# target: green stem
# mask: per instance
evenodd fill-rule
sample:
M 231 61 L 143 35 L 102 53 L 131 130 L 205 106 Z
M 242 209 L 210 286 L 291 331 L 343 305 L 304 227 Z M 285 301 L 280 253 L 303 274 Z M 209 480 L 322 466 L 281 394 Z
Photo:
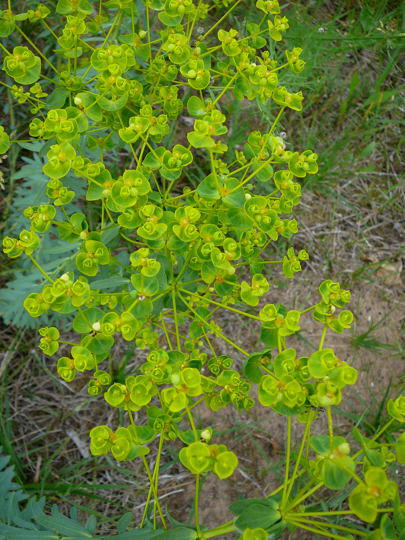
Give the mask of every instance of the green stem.
M 301 460 L 306 441 L 309 435 L 313 419 L 313 415 L 312 411 L 308 414 L 308 419 L 306 424 L 305 429 L 301 442 L 297 458 L 295 464 L 292 476 L 289 483 L 287 490 L 285 499 L 288 500 L 293 487 Z
M 317 304 L 314 305 L 305 309 L 301 311 L 300 310 L 301 315 L 306 313 L 314 309 L 317 305 Z
M 272 69 L 271 72 L 275 72 L 280 70 L 288 66 L 289 65 L 288 62 L 284 64 L 281 64 L 283 65 L 277 67 L 277 68 Z
M 126 240 L 129 242 L 143 247 L 147 245 L 146 244 L 141 242 L 136 241 L 128 237 L 121 231 L 120 230 L 120 235 Z M 107 211 L 107 208 L 106 209 Z
M 359 536 L 367 536 L 367 533 L 354 529 L 333 523 L 329 523 L 325 522 L 311 520 L 303 518 L 299 518 L 299 522 L 300 522 L 311 525 L 319 526 L 327 528 L 330 528 L 349 533 L 355 534 Z M 288 517 L 287 515 L 286 519 L 288 522 Z
M 333 428 L 333 421 L 332 417 L 331 408 L 332 407 L 328 406 L 326 408 L 327 413 L 328 425 L 329 438 L 330 444 L 330 451 L 332 454 L 333 450 L 333 441 L 334 437 Z
M 264 260 L 260 261 L 254 264 L 278 264 L 283 263 L 283 260 L 264 261 L 263 261 Z M 241 266 L 247 263 L 239 263 L 235 266 Z
M 238 173 L 243 171 L 251 166 L 251 162 L 249 160 L 249 162 L 239 167 L 239 168 L 232 171 L 231 171 L 230 175 L 233 176 Z
M 238 72 L 237 71 L 227 83 L 225 87 L 224 86 L 221 92 L 216 98 L 213 103 L 214 106 L 219 100 L 226 92 L 230 87 L 236 78 L 238 74 Z
M 236 531 L 236 526 L 232 523 L 234 522 L 228 522 L 227 524 L 221 525 L 221 526 L 210 530 L 205 532 L 201 535 L 201 540 L 208 540 L 208 539 L 227 534 L 231 533 Z
M 196 474 L 195 495 L 194 507 L 195 517 L 195 525 L 198 536 L 199 537 L 201 537 L 201 532 L 199 518 L 199 504 L 200 482 L 200 475 Z
M 326 531 L 314 528 L 299 521 L 296 521 L 290 520 L 289 523 L 303 529 L 316 534 L 319 534 L 326 537 L 338 540 L 346 540 L 347 537 L 343 536 L 335 535 Z
M 268 137 L 273 132 L 283 113 L 285 109 L 285 107 L 281 107 L 280 111 L 279 112 L 275 118 L 271 127 L 267 135 Z
M 278 329 L 277 334 L 277 340 L 278 352 L 281 353 L 282 351 L 282 345 L 280 332 Z
M 53 281 L 50 277 L 40 265 L 32 256 L 32 255 L 26 253 L 27 256 L 31 261 L 34 265 L 40 272 L 50 283 L 54 283 L 54 279 Z
M 201 329 L 203 333 L 205 339 L 214 357 L 218 356 L 217 355 L 215 350 L 212 344 L 203 327 Z
M 322 332 L 318 349 L 321 350 L 323 349 L 325 339 L 327 330 L 327 326 L 325 325 Z
M 170 330 L 166 327 L 167 333 L 170 335 L 176 336 L 176 334 L 174 331 Z M 157 327 L 162 329 L 164 331 L 163 327 L 156 321 L 153 321 L 153 322 Z M 181 333 L 179 333 L 181 339 L 186 340 L 187 340 L 187 336 L 186 336 Z M 164 312 L 167 314 L 172 311 L 173 311 L 172 308 L 168 308 L 168 311 Z M 169 350 L 174 350 L 173 345 L 172 348 Z
M 165 334 L 166 339 L 170 350 L 171 352 L 173 349 L 173 348 L 168 331 L 166 325 L 164 321 L 164 319 L 162 316 L 161 321 L 163 330 Z
M 287 448 L 286 455 L 285 474 L 284 479 L 282 499 L 281 504 L 281 508 L 285 507 L 287 496 L 287 490 L 289 475 L 290 458 L 291 452 L 291 431 L 292 425 L 291 416 L 287 416 Z
M 144 455 L 142 455 L 142 460 L 145 470 L 147 474 L 150 485 L 154 487 L 154 484 L 151 472 L 147 461 Z M 157 502 L 159 514 L 164 528 L 168 528 L 164 517 L 162 511 L 160 504 L 158 500 L 157 494 L 154 489 L 153 491 L 154 497 Z M 130 419 L 131 426 L 135 426 L 133 415 L 131 410 L 128 410 L 128 414 Z
M 303 501 L 318 490 L 324 485 L 323 482 L 317 484 L 311 489 L 298 498 L 294 500 L 287 510 L 290 510 L 296 507 L 297 506 Z
M 175 179 L 171 181 L 165 193 L 163 198 L 164 202 L 165 203 L 177 179 Z M 170 199 L 173 199 L 184 196 L 185 195 L 181 195 L 173 198 Z
M 189 261 L 191 259 L 192 255 L 192 251 L 190 250 L 180 271 L 176 277 L 174 281 L 177 284 L 183 275 L 186 270 L 187 270 Z
M 155 512 L 158 505 L 159 507 L 158 494 L 158 482 L 157 482 L 159 474 L 160 460 L 160 456 L 162 451 L 163 443 L 163 435 L 160 433 L 158 452 L 155 465 L 153 474 L 151 480 L 147 498 L 140 526 L 140 528 L 143 528 L 146 519 L 148 506 L 153 492 L 154 496 L 154 522 L 155 520 Z
M 261 321 L 260 317 L 256 316 L 240 310 L 236 308 L 233 308 L 224 304 L 217 302 L 206 297 L 204 297 L 204 300 L 210 303 L 220 307 L 229 311 L 237 313 L 243 316 L 257 320 Z M 192 292 L 182 288 L 180 290 L 185 293 L 190 294 L 188 295 L 199 297 L 200 299 L 200 296 Z
M 198 440 L 198 434 L 194 420 L 192 415 L 188 406 L 186 406 L 186 411 L 193 434 L 194 438 L 197 443 Z
M 139 300 L 138 296 L 137 298 L 134 299 L 134 300 L 126 311 L 130 313 L 134 307 L 135 307 Z
M 260 151 L 261 152 L 263 151 L 267 143 L 269 138 L 273 132 L 281 117 L 285 109 L 285 106 L 283 106 L 275 118 L 271 127 L 269 131 L 266 135 L 264 139 L 264 141 Z
M 224 335 L 223 333 L 218 331 L 218 336 L 220 337 L 229 344 L 237 350 L 246 356 L 251 356 L 248 352 L 244 350 L 231 340 Z M 209 327 L 209 323 L 202 317 L 191 307 L 183 296 L 182 296 L 179 291 L 179 295 L 192 313 L 201 320 Z
M 345 471 L 360 485 L 365 485 L 363 480 L 353 471 L 347 467 L 343 464 L 338 465 Z
M 188 40 L 190 41 L 192 34 L 196 21 L 197 16 L 202 0 L 199 0 L 199 2 L 197 7 L 195 10 L 194 15 L 190 29 L 188 31 Z
M 150 484 L 144 510 L 142 518 L 140 525 L 140 528 L 143 528 L 147 515 L 148 508 L 149 504 L 152 494 L 154 484 L 153 483 L 153 476 L 152 478 L 152 483 L 150 483 Z
M 218 176 L 215 164 L 213 152 L 211 151 L 209 151 L 210 161 L 212 173 L 214 177 L 216 188 L 219 193 L 220 193 L 220 187 L 219 183 Z
M 265 496 L 267 497 L 265 498 L 270 498 L 277 494 L 278 493 L 283 490 L 284 486 L 284 483 L 283 483 L 271 492 Z M 304 469 L 300 469 L 302 470 L 298 472 L 296 476 L 297 478 L 299 477 L 305 472 Z M 291 482 L 292 478 L 290 478 L 287 484 L 289 484 Z
M 283 490 L 284 486 L 284 484 L 282 484 L 279 486 L 267 495 L 265 496 L 268 498 L 270 498 L 278 493 Z M 290 483 L 290 480 L 289 481 Z
M 78 55 L 77 53 L 78 43 L 78 37 L 76 34 L 75 38 L 74 47 L 74 63 L 73 72 L 75 78 L 77 74 Z
M 205 397 L 205 396 L 195 401 L 190 407 L 189 405 L 189 410 L 190 410 L 197 406 L 204 401 Z M 186 412 L 183 412 L 178 415 L 182 418 L 188 413 Z
M 269 164 L 272 162 L 272 157 L 267 160 L 261 163 L 261 165 L 246 178 L 242 181 L 234 188 L 228 192 L 228 196 L 229 195 L 238 190 L 242 187 L 253 178 L 260 172 Z
M 391 418 L 377 433 L 377 434 L 372 437 L 371 441 L 373 441 L 377 440 L 388 427 L 394 422 L 394 418 Z M 352 456 L 354 460 L 356 458 L 364 452 L 364 449 L 362 449 Z
M 156 509 L 157 509 L 159 505 L 158 496 L 158 487 L 159 477 L 160 461 L 163 445 L 164 440 L 163 438 L 163 434 L 161 434 L 160 437 L 158 451 L 157 459 L 156 461 L 154 473 L 155 483 L 154 506 L 154 527 L 156 527 Z
M 152 61 L 152 57 L 151 38 L 150 17 L 149 10 L 149 7 L 146 3 L 145 8 L 146 13 L 147 29 L 148 40 L 149 56 L 149 62 L 151 65 Z
M 301 512 L 293 513 L 294 516 L 329 516 L 348 515 L 352 515 L 353 513 L 352 511 L 348 510 L 345 510 L 341 511 L 331 511 L 311 512 Z
M 192 190 L 188 192 L 174 197 L 170 197 L 170 201 L 191 195 L 197 191 L 198 190 Z M 170 193 L 171 188 L 175 181 L 176 180 L 174 180 L 169 187 L 166 193 L 165 197 L 167 197 L 167 194 Z
M 222 333 L 217 334 L 225 341 L 230 345 L 240 352 L 244 355 L 246 356 L 250 356 L 250 354 L 246 351 L 240 347 L 234 342 L 228 338 Z
M 176 299 L 176 292 L 174 286 L 171 291 L 172 300 L 174 317 L 175 327 L 176 336 L 176 340 L 177 346 L 179 351 L 181 351 L 181 344 L 179 332 L 179 328 L 177 312 Z
M 44 25 L 46 29 L 50 32 L 56 41 L 58 40 L 58 37 L 44 19 L 41 19 L 42 24 Z
M 11 54 L 1 42 L 0 43 L 0 48 L 4 51 L 7 56 L 11 56 Z
M 157 508 L 164 528 L 167 529 L 167 524 L 163 514 L 161 506 L 156 493 L 155 491 L 155 487 L 150 469 L 146 459 L 142 454 L 142 461 L 150 483 L 153 487 L 153 492 L 155 499 L 157 503 Z
M 121 23 L 122 14 L 122 10 L 120 9 L 117 14 L 102 44 L 101 48 L 104 48 L 116 25 Z
M 207 36 L 231 13 L 237 6 L 241 1 L 242 0 L 237 0 L 225 14 L 208 30 L 204 35 L 199 38 L 199 41 L 204 41 Z
M 18 25 L 14 26 L 17 30 L 31 46 L 41 57 L 51 68 L 57 75 L 60 75 L 58 71 L 48 59 L 41 51 L 24 32 L 20 29 Z

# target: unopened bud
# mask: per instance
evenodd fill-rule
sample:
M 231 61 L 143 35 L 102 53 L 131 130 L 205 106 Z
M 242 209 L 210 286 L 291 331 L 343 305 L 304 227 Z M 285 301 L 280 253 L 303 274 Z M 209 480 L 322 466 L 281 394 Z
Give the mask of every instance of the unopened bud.
M 208 442 L 211 440 L 212 436 L 212 428 L 205 428 L 201 433 L 201 438 L 204 442 Z

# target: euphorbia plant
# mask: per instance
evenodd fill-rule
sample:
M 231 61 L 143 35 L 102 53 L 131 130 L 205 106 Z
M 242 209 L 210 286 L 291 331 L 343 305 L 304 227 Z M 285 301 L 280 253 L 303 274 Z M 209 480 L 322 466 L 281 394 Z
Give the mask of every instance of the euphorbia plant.
M 389 479 L 389 462 L 404 461 L 403 436 L 395 445 L 396 454 L 378 439 L 391 423 L 404 420 L 404 397 L 388 403 L 391 420 L 369 440 L 355 431 L 360 448 L 355 454 L 345 437 L 335 435 L 331 408 L 341 402 L 345 387 L 356 383 L 357 371 L 327 346 L 327 331 L 342 333 L 353 322 L 349 292 L 331 280 L 322 281 L 316 304 L 293 311 L 278 303 L 264 303 L 271 284 L 268 269 L 278 264 L 288 279 L 300 270 L 309 253 L 289 247 L 282 260 L 274 260 L 275 244 L 281 238 L 289 240 L 299 229 L 293 213 L 301 198 L 301 179 L 317 172 L 317 155 L 310 150 L 292 151 L 279 132 L 279 120 L 287 109 L 302 111 L 303 95 L 283 86 L 284 72 L 302 72 L 301 48 L 269 53 L 269 42 L 280 42 L 289 25 L 276 0 L 245 2 L 250 14 L 242 32 L 231 26 L 234 11 L 242 1 L 160 0 L 92 2 L 88 0 L 58 0 L 55 14 L 43 3 L 24 13 L 15 13 L 10 6 L 1 12 L 0 32 L 9 45 L 2 45 L 4 81 L 0 81 L 20 103 L 28 103 L 33 117 L 29 125 L 30 139 L 42 143 L 39 153 L 48 180 L 45 199 L 37 206 L 26 207 L 27 227 L 16 237 L 4 237 L 3 250 L 11 259 L 26 255 L 43 275 L 43 290 L 28 295 L 23 305 L 33 318 L 55 311 L 66 316 L 76 337 L 71 337 L 70 328 L 42 327 L 39 346 L 45 355 L 54 356 L 57 372 L 67 383 L 79 377 L 87 383 L 88 393 L 118 411 L 113 425 L 96 425 L 89 432 L 91 453 L 95 456 L 110 454 L 118 461 L 141 459 L 150 484 L 145 511 L 138 527 L 168 528 L 168 520 L 159 502 L 159 469 L 164 446 L 179 438 L 183 445 L 178 455 L 181 464 L 195 476 L 195 520 L 186 537 L 206 539 L 238 531 L 243 539 L 262 539 L 297 527 L 332 539 L 368 535 L 370 530 L 358 522 L 335 523 L 336 516 L 354 515 L 365 523 L 373 523 L 371 538 L 385 538 L 393 528 L 389 515 L 393 514 L 399 530 L 404 523 L 395 482 Z M 257 405 L 270 408 L 286 418 L 287 430 L 284 482 L 265 498 L 238 500 L 230 507 L 236 518 L 209 531 L 199 519 L 200 477 L 213 473 L 221 480 L 230 477 L 238 466 L 238 456 L 215 438 L 215 426 L 198 425 L 195 414 L 201 402 L 214 412 L 227 406 L 246 411 Z M 275 121 L 269 127 L 247 133 L 244 147 L 237 149 L 227 145 L 229 98 L 267 103 Z M 222 310 L 257 322 L 265 349 L 248 352 L 220 327 Z M 56 235 L 77 252 L 54 272 L 46 272 L 37 254 L 45 235 Z M 122 339 L 148 351 L 146 359 L 123 376 L 109 361 L 114 344 Z M 289 341 L 311 315 L 322 329 L 318 350 L 300 357 Z M 343 510 L 307 508 L 311 496 L 323 487 L 342 493 Z M 47 29 L 54 53 L 48 58 L 30 37 L 29 27 Z M 320 411 L 327 411 L 328 434 L 312 435 L 310 430 Z M 292 422 L 300 422 L 305 428 L 296 456 L 292 459 Z M 3 126 L 0 131 L 0 153 L 4 154 L 13 143 Z M 85 188 L 85 198 L 71 188 L 70 178 L 77 177 Z M 147 458 L 151 445 L 157 445 L 157 457 L 152 471 Z M 217 344 L 222 338 L 233 353 L 219 354 Z M 69 330 L 69 342 L 62 337 Z

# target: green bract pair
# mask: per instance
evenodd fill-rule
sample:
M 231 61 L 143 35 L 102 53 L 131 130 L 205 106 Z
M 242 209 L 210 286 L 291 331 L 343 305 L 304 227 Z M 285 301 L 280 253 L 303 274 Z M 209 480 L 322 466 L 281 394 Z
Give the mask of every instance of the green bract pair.
M 317 154 L 307 149 L 294 150 L 282 134 L 280 123 L 286 110 L 302 111 L 304 96 L 297 88 L 297 76 L 305 67 L 305 51 L 298 47 L 283 51 L 279 44 L 290 25 L 277 0 L 107 0 L 58 0 L 51 10 L 43 3 L 21 14 L 9 7 L 0 12 L 3 83 L 17 104 L 23 104 L 33 117 L 11 134 L 7 126 L 0 126 L 0 154 L 4 154 L 28 132 L 44 176 L 42 196 L 24 210 L 25 228 L 2 238 L 4 254 L 13 259 L 28 258 L 38 271 L 38 285 L 23 301 L 28 314 L 41 322 L 39 348 L 47 356 L 56 358 L 52 368 L 65 381 L 86 387 L 90 400 L 96 400 L 111 411 L 111 425 L 97 425 L 90 430 L 90 452 L 104 463 L 105 454 L 120 462 L 140 458 L 150 485 L 145 508 L 137 526 L 167 529 L 170 516 L 159 501 L 159 476 L 166 446 L 171 446 L 170 455 L 195 476 L 194 524 L 186 523 L 179 538 L 204 540 L 236 532 L 244 540 L 276 539 L 288 529 L 341 540 L 358 535 L 373 539 L 392 538 L 405 524 L 391 465 L 404 462 L 404 436 L 394 437 L 397 425 L 405 420 L 403 395 L 388 400 L 388 422 L 368 439 L 354 429 L 352 439 L 342 437 L 333 422 L 333 407 L 342 403 L 345 387 L 356 383 L 358 371 L 330 348 L 326 332 L 340 333 L 351 327 L 354 316 L 347 308 L 351 293 L 332 280 L 322 281 L 316 304 L 289 309 L 278 302 L 272 287 L 280 273 L 290 280 L 305 267 L 308 251 L 291 246 L 300 226 L 293 215 L 302 195 L 302 180 L 318 172 Z M 209 530 L 200 524 L 199 501 L 202 483 L 212 471 L 220 481 L 243 469 L 231 441 L 225 446 L 215 425 L 207 427 L 198 416 L 200 403 L 214 414 L 227 406 L 248 416 L 253 408 L 262 405 L 285 417 L 287 438 L 283 483 L 266 497 L 237 500 L 230 507 L 235 519 Z M 244 143 L 236 148 L 232 143 L 232 112 L 242 99 L 266 109 L 265 128 L 244 133 Z M 220 316 L 225 312 L 257 326 L 260 338 L 251 346 L 238 343 L 232 328 Z M 304 338 L 306 321 L 311 316 L 320 329 L 319 345 L 297 352 L 297 338 Z M 68 253 L 60 265 L 48 260 L 43 245 L 54 241 L 59 253 Z M 292 426 L 295 421 L 303 427 L 297 450 L 292 453 Z M 40 49 L 29 36 L 45 31 L 47 47 Z M 323 427 L 315 424 L 325 415 L 328 434 L 318 434 Z M 322 489 L 322 505 L 316 495 Z
M 211 445 L 197 441 L 182 449 L 179 454 L 180 462 L 194 474 L 198 474 L 212 470 L 221 480 L 231 476 L 238 464 L 238 460 L 235 454 L 227 449 L 226 445 Z
M 129 428 L 121 427 L 114 432 L 107 426 L 97 426 L 91 430 L 90 435 L 91 442 L 90 449 L 93 455 L 98 456 L 111 452 L 113 456 L 116 460 L 121 461 L 147 455 L 149 451 L 147 447 L 137 444 L 137 435 L 135 430 L 130 426 Z

